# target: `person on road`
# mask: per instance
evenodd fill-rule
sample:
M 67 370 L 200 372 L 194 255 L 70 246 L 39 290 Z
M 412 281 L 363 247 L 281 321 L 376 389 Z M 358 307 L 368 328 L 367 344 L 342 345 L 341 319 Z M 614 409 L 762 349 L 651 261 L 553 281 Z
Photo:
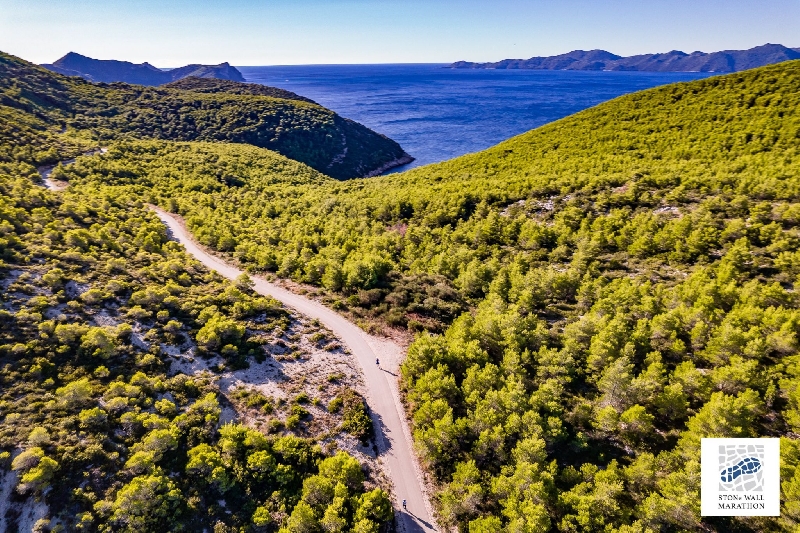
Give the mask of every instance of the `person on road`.
M 380 364 L 378 357 L 377 359 L 376 357 L 376 365 L 379 366 Z
M 406 509 L 406 501 L 404 498 L 402 501 L 402 506 L 405 511 Z

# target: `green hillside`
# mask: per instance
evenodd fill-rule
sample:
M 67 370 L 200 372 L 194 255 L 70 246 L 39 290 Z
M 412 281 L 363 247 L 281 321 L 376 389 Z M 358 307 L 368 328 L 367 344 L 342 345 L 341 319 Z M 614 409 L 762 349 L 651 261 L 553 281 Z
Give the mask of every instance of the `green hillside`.
M 224 396 L 210 373 L 193 375 L 176 370 L 175 348 L 196 345 L 193 356 L 201 360 L 220 355 L 226 365 L 237 369 L 264 358 L 264 347 L 274 346 L 273 331 L 291 331 L 292 318 L 276 301 L 254 295 L 247 278 L 228 283 L 188 257 L 177 244 L 168 242 L 163 224 L 137 200 L 99 190 L 51 194 L 25 176 L 13 177 L 0 171 L 0 443 L 0 480 L 15 473 L 17 496 L 7 495 L 9 502 L 40 498 L 49 505 L 49 518 L 64 531 L 278 531 L 289 533 L 318 516 L 342 527 L 375 532 L 391 515 L 391 506 L 385 492 L 365 483 L 361 465 L 346 453 L 328 454 L 320 447 L 336 434 L 315 435 L 309 410 L 242 389 Z M 250 424 L 220 424 L 222 408 L 237 400 L 247 404 L 242 419 Z M 18 510 L 12 507 L 5 516 L 5 532 L 23 531 Z M 333 383 L 319 397 L 348 391 Z M 260 414 L 272 423 L 260 430 L 252 425 Z
M 333 112 L 294 95 L 289 100 L 282 94 L 263 96 L 264 91 L 242 90 L 239 84 L 233 84 L 233 92 L 211 90 L 205 85 L 188 82 L 192 90 L 153 88 L 121 84 L 93 84 L 77 78 L 64 77 L 6 54 L 0 54 L 0 111 L 12 122 L 20 122 L 39 131 L 38 137 L 51 138 L 54 132 L 74 133 L 99 143 L 121 138 L 147 138 L 184 141 L 195 140 L 249 144 L 270 149 L 304 163 L 334 178 L 345 179 L 367 175 L 406 155 L 397 143 Z M 21 111 L 30 116 L 9 115 L 14 110 Z M 13 132 L 0 131 L 0 135 L 13 137 Z
M 188 217 L 195 232 L 206 245 L 231 253 L 259 268 L 279 271 L 282 275 L 348 292 L 381 288 L 385 291 L 398 284 L 395 274 L 431 278 L 475 302 L 484 296 L 497 271 L 519 254 L 539 261 L 569 263 L 582 224 L 614 224 L 613 231 L 642 246 L 650 233 L 662 235 L 642 250 L 605 241 L 602 252 L 623 254 L 601 268 L 615 267 L 622 259 L 634 264 L 652 256 L 692 264 L 700 257 L 697 250 L 685 250 L 689 219 L 698 217 L 697 206 L 723 188 L 727 194 L 761 198 L 758 187 L 768 187 L 783 200 L 795 197 L 796 185 L 782 176 L 791 175 L 796 147 L 797 63 L 689 84 L 679 84 L 618 99 L 508 141 L 490 150 L 400 174 L 300 190 L 244 164 L 236 165 L 237 186 L 214 191 L 213 209 L 201 189 L 186 190 L 185 180 L 214 174 L 214 161 L 195 169 L 192 157 L 164 153 L 136 162 L 149 177 L 139 192 L 162 198 Z M 89 175 L 96 170 L 98 180 L 111 173 L 108 159 L 86 161 L 87 167 L 75 166 L 71 172 Z M 419 308 L 430 326 L 436 328 L 435 314 Z M 370 300 L 383 299 L 387 294 L 371 293 Z M 370 263 L 362 279 L 355 273 Z M 252 160 L 260 157 L 257 152 L 247 152 Z
M 189 77 L 161 86 L 167 88 L 185 90 L 203 93 L 215 93 L 244 94 L 264 96 L 315 103 L 311 100 L 290 91 L 273 87 L 252 83 L 243 83 L 234 81 L 211 78 Z
M 111 186 L 74 187 L 57 194 L 42 188 L 36 166 L 70 158 L 98 145 L 97 132 L 75 128 L 75 120 L 96 120 L 108 128 L 88 103 L 100 94 L 112 100 L 111 90 L 51 74 L 19 62 L 3 62 L 0 115 L 0 530 L 7 532 L 77 531 L 102 532 L 187 531 L 286 533 L 319 529 L 376 533 L 390 523 L 393 513 L 385 482 L 361 454 L 358 459 L 344 451 L 372 439 L 372 426 L 362 397 L 357 392 L 358 373 L 346 374 L 326 368 L 292 374 L 292 367 L 316 367 L 314 349 L 347 357 L 326 329 L 289 313 L 274 300 L 256 295 L 246 275 L 231 283 L 205 269 L 168 238 L 163 225 L 139 198 Z M 299 183 L 334 182 L 307 166 L 267 150 L 244 145 L 144 141 L 142 146 L 208 146 L 223 152 L 227 147 L 258 155 L 260 168 Z M 255 388 L 264 378 L 226 386 L 216 378 L 265 363 L 276 370 L 270 395 Z M 134 176 L 135 161 L 118 159 L 115 173 Z M 214 177 L 226 187 L 236 185 L 231 175 L 214 168 Z M 115 97 L 134 89 L 121 87 Z
M 419 452 L 439 485 L 437 504 L 443 522 L 465 531 L 792 531 L 800 520 L 800 447 L 794 437 L 800 430 L 798 364 L 799 303 L 795 287 L 800 273 L 800 61 L 660 88 L 622 97 L 520 136 L 484 152 L 390 176 L 342 183 L 307 173 L 296 179 L 281 160 L 265 163 L 257 150 L 207 144 L 114 143 L 108 157 L 89 158 L 58 172 L 81 190 L 109 184 L 183 214 L 200 241 L 251 266 L 326 288 L 334 305 L 363 318 L 444 335 L 421 334 L 411 347 L 402 377 Z M 699 438 L 714 436 L 783 436 L 783 514 L 781 518 L 700 518 L 699 513 Z

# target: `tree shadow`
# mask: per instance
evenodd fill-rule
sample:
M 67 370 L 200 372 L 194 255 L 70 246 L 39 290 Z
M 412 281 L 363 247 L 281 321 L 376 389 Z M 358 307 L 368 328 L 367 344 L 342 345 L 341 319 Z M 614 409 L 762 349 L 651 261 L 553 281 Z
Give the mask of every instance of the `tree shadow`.
M 174 233 L 170 227 L 166 224 L 164 224 L 165 233 L 166 235 L 168 240 L 173 241 L 180 243 L 179 239 L 174 235 Z
M 379 455 L 383 455 L 392 449 L 391 430 L 383 423 L 382 418 L 378 413 L 371 409 L 368 411 L 373 422 L 374 434 L 374 439 L 377 446 Z
M 398 530 L 407 533 L 430 533 L 436 531 L 432 524 L 415 515 L 409 510 L 404 510 L 396 509 L 395 514 L 398 522 L 404 526 Z M 391 430 L 384 424 L 380 415 L 372 410 L 370 410 L 370 415 L 372 419 L 375 433 L 375 441 L 378 447 L 378 455 L 383 455 L 392 449 L 392 444 L 393 438 Z M 401 434 L 400 438 L 404 438 Z

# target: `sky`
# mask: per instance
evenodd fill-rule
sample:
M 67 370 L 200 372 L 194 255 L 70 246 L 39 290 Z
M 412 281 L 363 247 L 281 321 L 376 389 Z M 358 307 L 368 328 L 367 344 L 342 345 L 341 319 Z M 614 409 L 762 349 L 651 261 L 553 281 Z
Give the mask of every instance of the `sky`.
M 403 63 L 447 63 L 459 60 L 484 61 L 558 54 L 577 49 L 603 49 L 622 55 L 680 50 L 687 52 L 749 48 L 770 42 L 800 48 L 800 0 L 459 0 L 100 0 L 0 0 L 0 50 L 37 63 L 52 62 L 71 50 L 97 59 L 115 59 L 150 63 L 163 68 L 193 63 L 215 64 L 226 61 L 239 66 L 308 64 Z

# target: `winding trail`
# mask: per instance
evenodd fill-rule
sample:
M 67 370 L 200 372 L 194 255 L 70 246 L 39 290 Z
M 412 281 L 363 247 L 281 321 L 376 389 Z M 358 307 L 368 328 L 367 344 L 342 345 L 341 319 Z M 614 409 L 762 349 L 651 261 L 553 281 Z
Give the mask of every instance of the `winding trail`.
M 317 319 L 339 337 L 359 361 L 370 396 L 367 400 L 374 422 L 380 457 L 388 468 L 388 473 L 394 485 L 395 505 L 404 499 L 407 503 L 407 512 L 396 512 L 399 530 L 411 533 L 436 531 L 423 483 L 420 469 L 412 450 L 410 432 L 405 419 L 397 390 L 397 378 L 394 373 L 376 364 L 377 355 L 370 343 L 375 345 L 376 341 L 341 315 L 306 297 L 296 294 L 256 276 L 251 276 L 254 282 L 254 290 L 260 294 L 272 297 L 302 314 Z M 169 229 L 173 239 L 181 243 L 189 254 L 209 268 L 230 279 L 236 279 L 243 271 L 206 252 L 193 240 L 179 218 L 156 207 L 150 206 Z
M 398 531 L 409 533 L 428 533 L 437 531 L 424 483 L 421 469 L 412 450 L 412 436 L 406 420 L 398 389 L 397 372 L 403 353 L 402 348 L 392 341 L 371 336 L 337 313 L 306 297 L 296 294 L 256 276 L 252 276 L 255 292 L 272 297 L 302 314 L 318 320 L 336 334 L 360 363 L 369 393 L 367 400 L 375 428 L 379 457 L 384 462 L 393 483 Z M 208 253 L 194 241 L 179 218 L 151 204 L 152 209 L 168 228 L 171 238 L 182 244 L 188 253 L 207 267 L 230 279 L 236 279 L 243 271 Z M 55 165 L 38 168 L 44 184 L 49 190 L 58 191 L 67 188 L 69 184 L 51 179 L 50 175 Z M 101 155 L 108 151 L 105 147 L 82 154 L 86 156 Z M 375 364 L 379 354 L 387 356 L 380 366 Z M 404 499 L 407 503 L 407 510 L 401 510 L 399 503 Z M 73 159 L 60 163 L 65 166 L 74 163 Z
M 47 165 L 37 169 L 42 179 L 45 186 L 52 191 L 59 191 L 65 189 L 69 186 L 68 182 L 53 180 L 50 175 L 57 165 Z M 101 155 L 107 153 L 108 149 L 104 147 L 101 147 L 84 153 L 81 155 L 86 156 Z M 63 166 L 67 166 L 75 163 L 77 158 L 75 158 L 58 163 Z

